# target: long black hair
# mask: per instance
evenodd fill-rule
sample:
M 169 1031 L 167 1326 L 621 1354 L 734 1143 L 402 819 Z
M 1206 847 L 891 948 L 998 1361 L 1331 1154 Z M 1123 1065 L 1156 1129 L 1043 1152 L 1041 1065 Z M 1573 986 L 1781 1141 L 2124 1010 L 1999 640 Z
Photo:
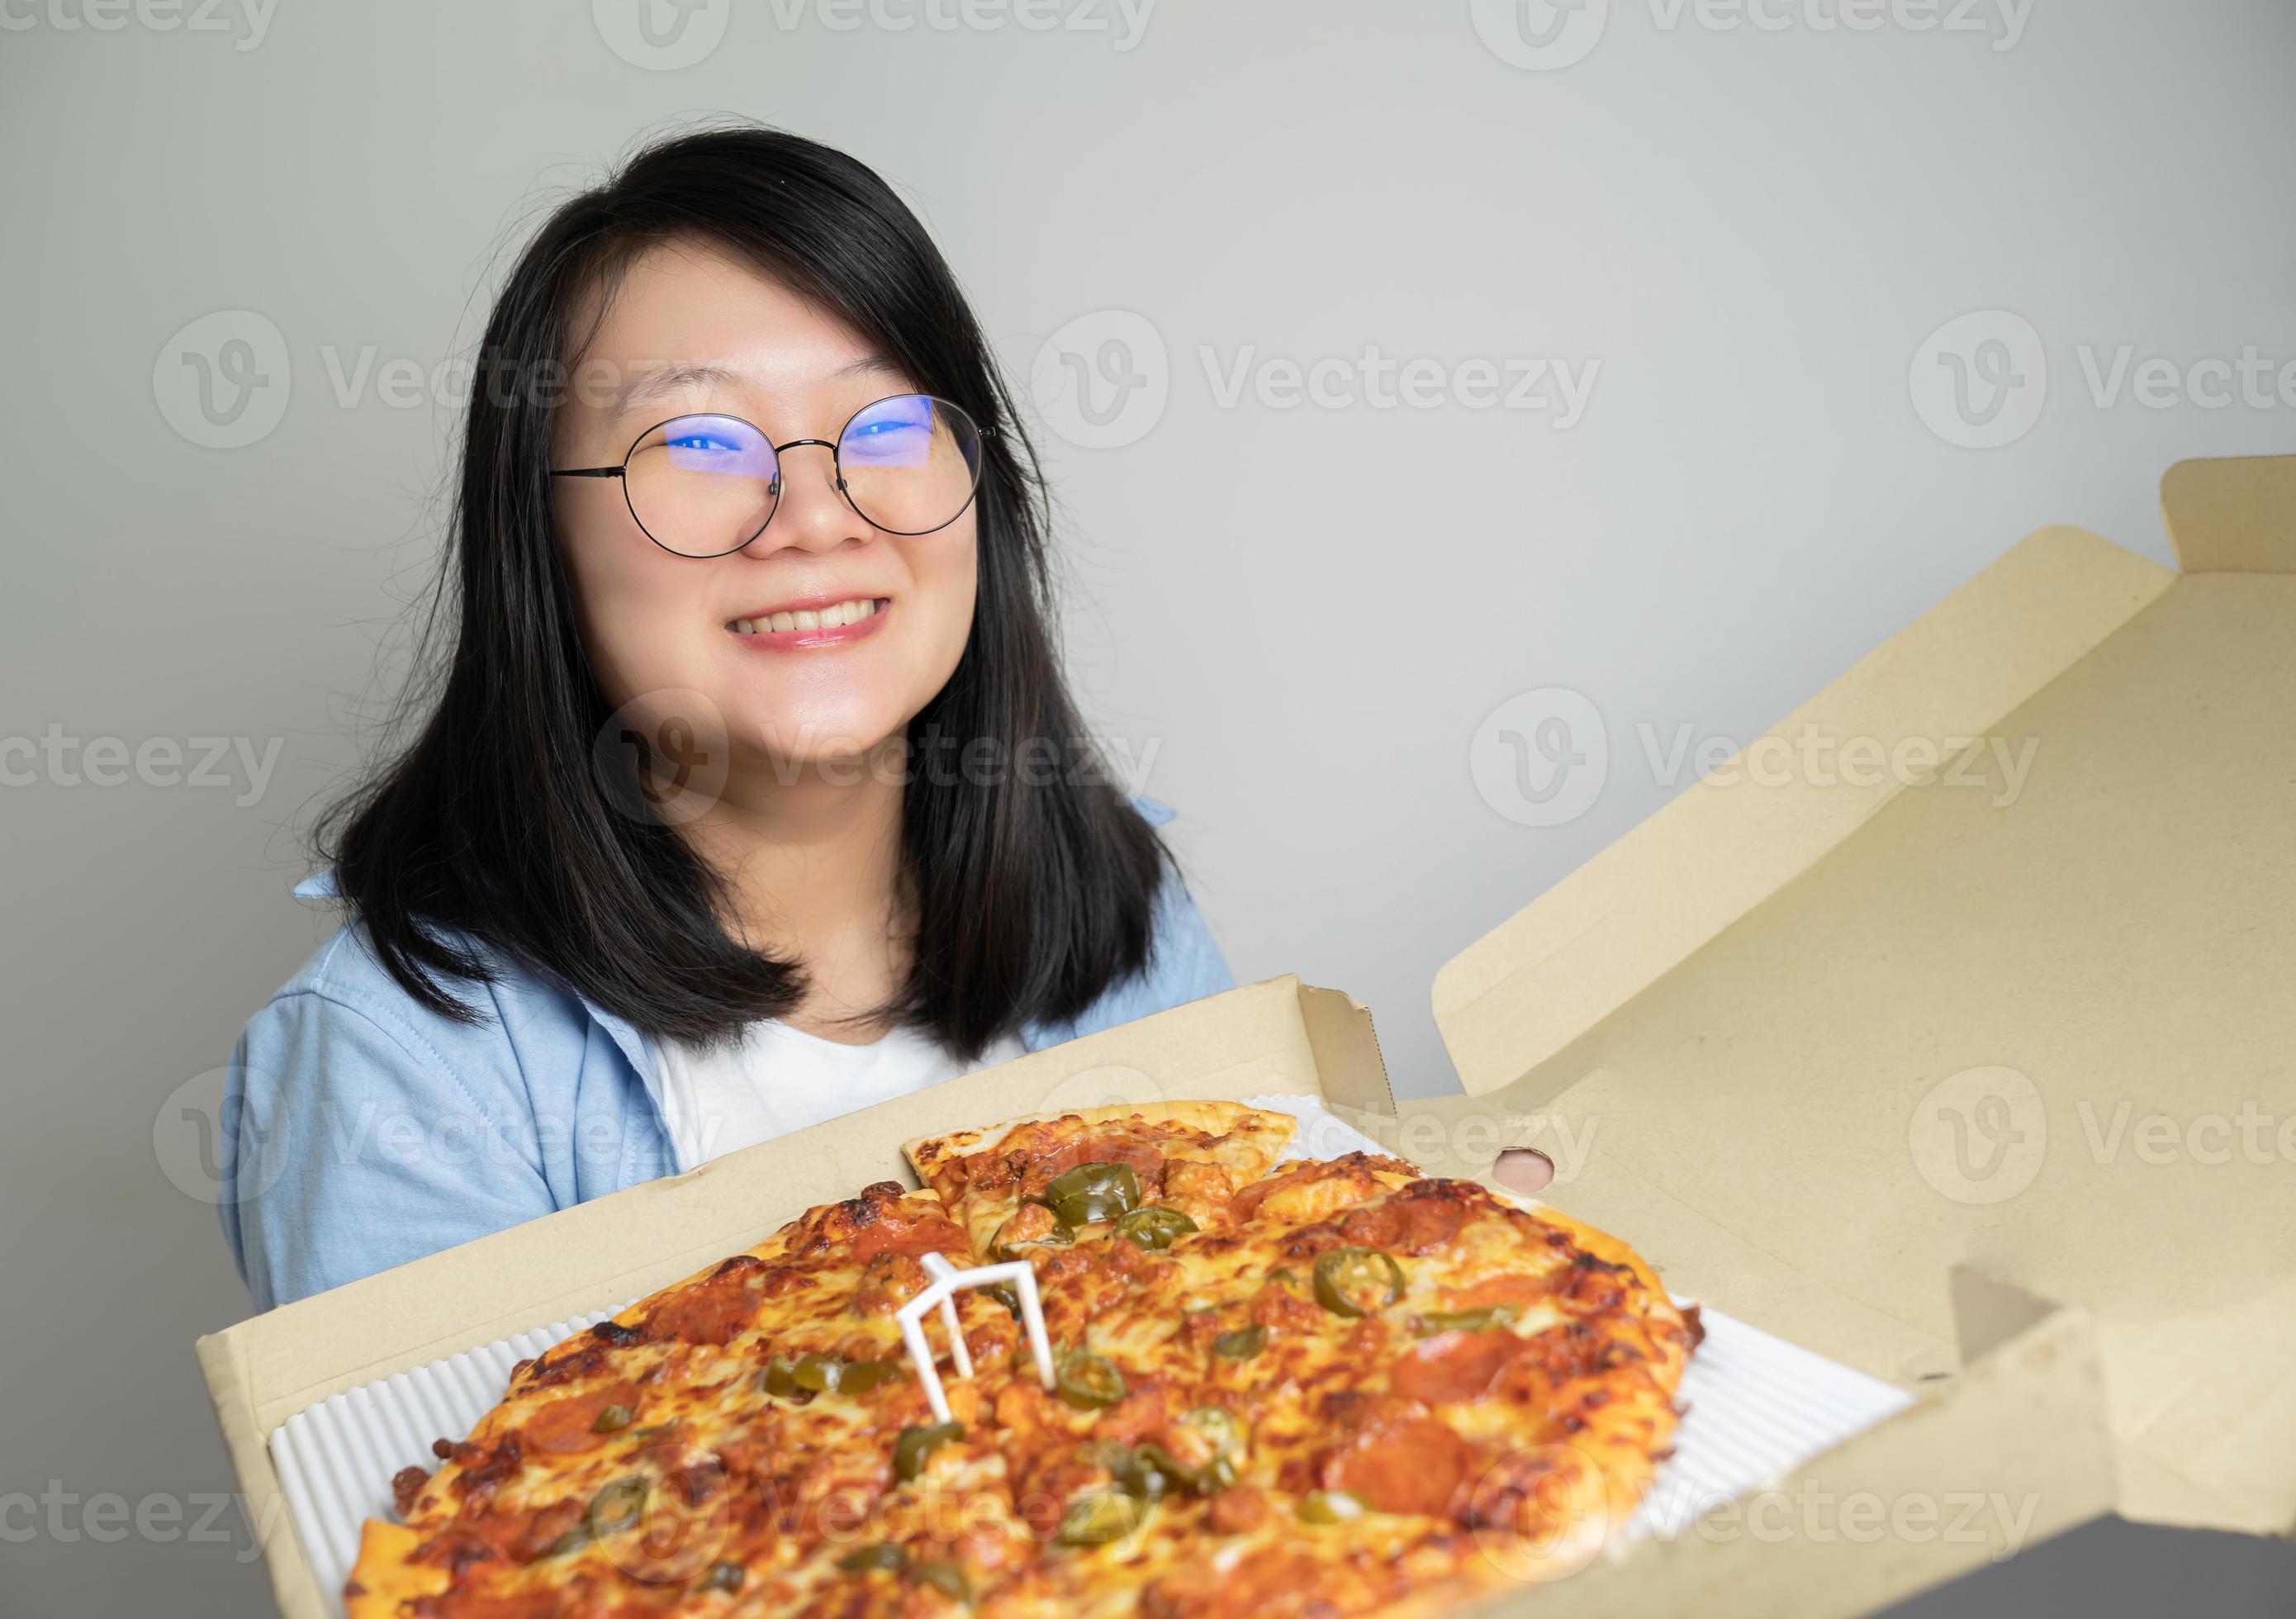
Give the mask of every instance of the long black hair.
M 723 883 L 675 828 L 639 814 L 595 772 L 592 744 L 610 714 L 582 642 L 572 590 L 554 533 L 549 458 L 557 390 L 534 381 L 565 377 L 619 277 L 645 250 L 677 241 L 713 244 L 758 267 L 865 337 L 921 390 L 953 400 L 991 431 L 978 496 L 979 590 L 968 644 L 952 677 L 908 727 L 912 755 L 1059 761 L 1055 768 L 908 769 L 902 791 L 902 888 L 914 916 L 914 949 L 905 982 L 879 1015 L 925 1031 L 966 1058 L 1026 1020 L 1064 1021 L 1149 962 L 1157 888 L 1170 863 L 1155 833 L 1109 781 L 1066 688 L 1052 636 L 1047 503 L 1038 466 L 976 319 L 924 227 L 877 174 L 851 157 L 792 135 L 748 124 L 689 132 L 644 147 L 603 184 L 559 206 L 517 257 L 484 329 L 450 530 L 401 724 L 413 737 L 321 819 L 317 849 L 390 974 L 426 1006 L 467 1022 L 479 1016 L 445 980 L 491 981 L 506 957 L 656 1034 L 707 1043 L 801 1004 L 804 964 L 772 958 L 731 936 Z

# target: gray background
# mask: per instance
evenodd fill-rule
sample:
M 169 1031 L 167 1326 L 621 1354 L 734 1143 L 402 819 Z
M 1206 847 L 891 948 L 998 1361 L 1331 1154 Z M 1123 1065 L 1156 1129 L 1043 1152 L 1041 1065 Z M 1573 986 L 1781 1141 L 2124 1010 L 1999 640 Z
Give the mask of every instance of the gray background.
M 1025 389 L 1046 339 L 1068 326 L 1097 362 L 1115 310 L 1145 320 L 1166 353 L 1130 356 L 1165 405 L 1127 445 L 1096 449 L 1076 400 L 1046 395 L 1044 444 L 1065 503 L 1070 655 L 1090 714 L 1182 815 L 1173 832 L 1240 979 L 1293 971 L 1367 1000 L 1407 1094 L 1454 1088 L 1426 1002 L 1438 964 L 1645 816 L 1685 780 L 1652 769 L 1639 735 L 1747 739 L 2035 526 L 2072 521 L 2165 561 L 2155 483 L 2176 458 L 2296 448 L 2296 404 L 2098 403 L 2079 357 L 2296 360 L 2296 9 L 2284 1 L 2035 0 L 2012 47 L 1995 4 L 1974 8 L 1989 32 L 1815 29 L 1793 0 L 1786 29 L 1715 29 L 1661 1 L 1620 0 L 1584 61 L 1527 70 L 1483 42 L 1469 4 L 1164 0 L 1139 33 L 976 28 L 890 27 L 772 0 L 741 0 L 704 60 L 658 71 L 616 53 L 631 4 L 282 2 L 258 31 L 231 0 L 206 28 L 78 24 L 83 0 L 9 0 L 0 42 L 7 550 L 0 737 L 239 738 L 277 762 L 265 785 L 71 784 L 44 762 L 1 793 L 0 983 L 10 1035 L 0 1154 L 8 1328 L 0 1489 L 181 1500 L 232 1488 L 188 1345 L 244 1312 L 242 1293 L 168 1120 L 327 925 L 291 900 L 301 825 L 357 753 L 390 689 L 398 607 L 425 573 L 455 415 L 426 386 L 396 404 L 358 367 L 466 354 L 504 252 L 542 205 L 650 129 L 716 110 L 758 116 L 852 150 L 891 178 L 934 229 Z M 2282 1546 L 2097 1525 L 1909 1610 L 2285 1613 L 2296 1600 L 2296 1560 Z M 0 1611 L 245 1615 L 266 1600 L 235 1511 L 225 1543 L 49 1532 L 0 1546 Z M 1505 407 L 1223 405 L 1203 362 L 1357 356 L 1371 342 L 1394 358 L 1601 362 L 1583 417 Z M 1999 309 L 2030 323 L 2047 379 L 2031 431 L 1997 448 L 1948 445 L 1914 407 L 1908 375 L 1928 335 L 1965 311 Z M 1477 726 L 1505 700 L 1551 687 L 1583 696 L 1610 739 L 1610 770 L 1575 819 L 1527 827 L 1496 809 L 1474 768 Z M 233 309 L 272 322 L 285 344 L 276 427 L 239 448 L 186 440 L 180 330 Z

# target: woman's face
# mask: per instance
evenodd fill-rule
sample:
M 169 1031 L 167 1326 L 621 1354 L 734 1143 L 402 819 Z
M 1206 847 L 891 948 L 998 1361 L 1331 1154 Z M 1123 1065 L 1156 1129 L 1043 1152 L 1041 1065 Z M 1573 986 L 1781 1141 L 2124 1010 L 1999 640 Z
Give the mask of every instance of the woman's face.
M 839 492 L 830 449 L 807 445 L 779 456 L 782 493 L 764 531 L 740 551 L 699 560 L 665 551 L 635 520 L 619 479 L 554 478 L 557 533 L 574 582 L 586 645 L 610 707 L 637 703 L 724 728 L 733 765 L 800 767 L 855 759 L 898 735 L 948 680 L 966 645 L 977 587 L 975 508 L 936 532 L 906 538 L 873 528 Z M 616 466 L 640 435 L 671 417 L 709 412 L 746 420 L 778 446 L 806 439 L 833 441 L 860 407 L 917 388 L 863 338 L 757 269 L 706 245 L 669 245 L 649 251 L 630 268 L 575 373 L 557 422 L 554 467 Z M 687 692 L 701 694 L 718 715 L 692 715 Z

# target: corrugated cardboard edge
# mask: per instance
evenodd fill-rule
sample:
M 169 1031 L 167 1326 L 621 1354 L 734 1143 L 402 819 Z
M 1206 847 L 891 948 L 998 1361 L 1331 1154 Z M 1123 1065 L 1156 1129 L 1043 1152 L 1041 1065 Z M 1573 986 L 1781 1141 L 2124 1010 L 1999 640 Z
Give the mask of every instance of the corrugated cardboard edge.
M 2161 487 L 2161 512 L 2181 568 L 2185 573 L 2227 572 L 2296 573 L 2296 456 L 2192 460 L 2176 464 L 2164 476 Z
M 1751 793 L 1703 779 L 1439 969 L 1432 991 L 1433 1015 L 1468 1094 L 1483 1097 L 1521 1078 L 1669 971 L 1857 831 L 1905 787 L 1897 772 L 1879 772 L 1876 785 L 1821 784 L 1805 771 L 1790 783 Z M 2178 575 L 2083 530 L 2055 527 L 2029 537 L 1765 735 L 1787 741 L 1808 732 L 1834 738 L 1874 737 L 1890 748 L 1901 738 L 1979 738 L 2158 597 Z
M 239 1343 L 227 1332 L 199 1338 L 195 1348 L 238 1484 L 248 1523 L 258 1526 L 264 1565 L 278 1607 L 284 1619 L 325 1619 L 327 1607 L 282 1492 L 280 1481 L 270 1459 L 266 1434 L 258 1429 L 253 1416 L 252 1385 Z
M 1392 1114 L 1393 1097 L 1367 1010 L 1346 993 L 1311 987 L 1288 974 L 1172 1009 L 713 1161 L 686 1174 L 648 1181 L 259 1315 L 197 1341 L 197 1355 L 252 1522 L 278 1525 L 264 1549 L 275 1598 L 285 1619 L 324 1619 L 328 1610 L 287 1514 L 268 1451 L 268 1436 L 286 1417 L 336 1393 L 667 1285 L 759 1239 L 814 1203 L 849 1196 L 873 1180 L 914 1179 L 898 1156 L 898 1143 L 919 1134 L 1057 1106 L 1179 1097 L 1227 1099 L 1272 1093 L 1320 1094 L 1359 1117 Z M 373 1322 L 436 1322 L 390 1352 L 374 1351 Z M 1121 1060 L 1148 1043 L 1165 1051 L 1168 1071 L 1152 1074 Z M 684 1238 L 665 1253 L 660 1232 L 674 1222 Z

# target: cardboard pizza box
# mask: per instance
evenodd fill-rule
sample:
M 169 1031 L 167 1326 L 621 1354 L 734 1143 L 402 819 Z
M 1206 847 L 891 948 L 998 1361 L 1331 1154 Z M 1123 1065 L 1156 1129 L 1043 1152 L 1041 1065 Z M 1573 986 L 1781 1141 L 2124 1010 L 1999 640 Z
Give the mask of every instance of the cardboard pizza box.
M 198 1344 L 226 1440 L 257 1522 L 282 1521 L 265 1554 L 282 1612 L 317 1619 L 330 1608 L 283 1515 L 266 1439 L 288 1417 L 336 1393 L 661 1286 L 758 1239 L 805 1207 L 905 1173 L 898 1143 L 918 1133 L 1052 1108 L 1169 1097 L 1311 1096 L 1432 1170 L 1481 1175 L 1503 1145 L 1546 1150 L 1560 1170 L 1548 1200 L 1634 1244 L 1683 1293 L 1915 1393 L 1914 1406 L 1685 1531 L 1618 1548 L 1554 1586 L 1505 1594 L 1487 1610 L 1615 1614 L 1862 1613 L 2102 1514 L 2271 1533 L 2296 1527 L 2296 1398 L 2283 1377 L 2296 1319 L 2296 457 L 2180 464 L 2163 487 L 2180 573 L 2065 528 L 2033 535 L 1715 773 L 1440 970 L 1434 1010 L 1468 1094 L 1396 1106 L 1365 1010 L 1343 994 L 1280 977 L 1138 1021 L 602 1199 L 247 1320 Z

